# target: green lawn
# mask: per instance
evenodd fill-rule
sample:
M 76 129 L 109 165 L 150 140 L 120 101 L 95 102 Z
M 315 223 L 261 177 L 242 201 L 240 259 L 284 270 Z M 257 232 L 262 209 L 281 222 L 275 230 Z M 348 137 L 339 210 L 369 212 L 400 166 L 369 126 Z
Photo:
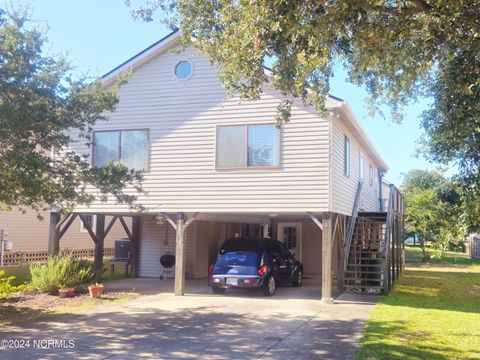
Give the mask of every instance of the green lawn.
M 419 262 L 421 251 L 417 248 L 407 248 L 407 268 L 392 290 L 374 309 L 367 324 L 361 348 L 356 359 L 480 359 L 480 261 L 474 261 L 459 253 L 449 253 L 444 261 L 437 263 L 423 264 Z

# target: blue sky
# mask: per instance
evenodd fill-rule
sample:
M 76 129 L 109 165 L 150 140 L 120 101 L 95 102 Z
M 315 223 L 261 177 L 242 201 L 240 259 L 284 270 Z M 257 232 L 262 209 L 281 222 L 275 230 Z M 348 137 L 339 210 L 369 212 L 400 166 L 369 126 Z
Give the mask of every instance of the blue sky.
M 94 76 L 103 74 L 167 34 L 169 31 L 157 22 L 150 23 L 134 22 L 130 16 L 129 9 L 125 7 L 123 0 L 84 0 L 80 1 L 50 0 L 12 1 L 0 0 L 2 8 L 8 3 L 30 5 L 33 17 L 42 28 L 48 26 L 48 35 L 50 42 L 46 50 L 54 54 L 67 54 L 68 59 L 76 66 L 76 71 Z M 436 168 L 423 159 L 414 157 L 416 142 L 421 134 L 419 127 L 419 116 L 425 106 L 425 102 L 408 107 L 406 120 L 401 124 L 396 124 L 387 119 L 367 117 L 364 102 L 367 93 L 362 89 L 346 82 L 344 72 L 339 70 L 332 82 L 332 94 L 347 100 L 358 116 L 367 132 L 390 167 L 387 179 L 399 185 L 402 174 L 413 168 Z

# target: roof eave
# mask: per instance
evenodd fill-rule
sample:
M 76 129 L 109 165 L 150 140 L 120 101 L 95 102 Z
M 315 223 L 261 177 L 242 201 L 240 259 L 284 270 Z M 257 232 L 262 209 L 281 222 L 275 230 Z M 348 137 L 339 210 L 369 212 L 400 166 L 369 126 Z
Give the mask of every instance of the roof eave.
M 387 172 L 389 168 L 387 164 L 376 148 L 373 142 L 370 138 L 360 122 L 358 118 L 351 108 L 347 101 L 333 101 L 329 104 L 327 104 L 327 109 L 331 111 L 337 111 L 341 112 L 352 127 L 359 139 L 368 150 L 375 161 L 377 165 L 379 170 Z
M 102 76 L 101 80 L 104 86 L 108 86 L 113 84 L 121 75 L 125 71 L 129 69 L 134 70 L 150 60 L 152 58 L 163 51 L 170 46 L 174 41 L 179 39 L 182 33 L 178 30 L 175 30 L 164 37 L 138 53 L 125 61 L 113 69 Z

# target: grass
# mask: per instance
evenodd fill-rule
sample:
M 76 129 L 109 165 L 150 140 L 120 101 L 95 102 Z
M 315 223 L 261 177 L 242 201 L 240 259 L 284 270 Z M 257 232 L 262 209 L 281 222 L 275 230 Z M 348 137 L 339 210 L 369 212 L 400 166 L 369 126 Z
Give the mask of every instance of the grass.
M 470 259 L 461 253 L 448 253 L 444 260 L 434 263 L 421 264 L 421 250 L 417 248 L 406 248 L 407 268 L 390 293 L 382 299 L 372 312 L 366 327 L 361 348 L 357 355 L 357 359 L 480 359 L 480 261 Z

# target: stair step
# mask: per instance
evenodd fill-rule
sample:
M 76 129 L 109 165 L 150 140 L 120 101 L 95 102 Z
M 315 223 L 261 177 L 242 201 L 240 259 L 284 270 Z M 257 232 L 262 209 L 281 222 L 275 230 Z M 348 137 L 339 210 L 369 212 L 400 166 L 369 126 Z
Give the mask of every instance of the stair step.
M 377 285 L 358 285 L 360 286 L 352 285 L 344 285 L 344 287 L 348 289 L 348 288 L 365 289 L 376 289 L 383 290 L 383 286 Z
M 360 282 L 364 281 L 375 282 L 380 282 L 384 279 L 378 278 L 344 278 L 345 281 L 356 281 Z
M 357 275 L 372 274 L 382 274 L 382 272 L 380 271 L 367 271 L 361 270 L 357 272 Z M 347 270 L 346 272 L 345 270 L 345 274 L 355 274 L 355 271 L 351 270 Z
M 354 267 L 377 267 L 379 268 L 383 266 L 382 264 L 349 264 L 351 263 L 347 264 L 347 266 Z
M 373 249 L 371 250 L 359 250 L 355 251 L 357 255 L 358 254 L 376 254 L 380 253 L 380 250 L 378 249 Z

